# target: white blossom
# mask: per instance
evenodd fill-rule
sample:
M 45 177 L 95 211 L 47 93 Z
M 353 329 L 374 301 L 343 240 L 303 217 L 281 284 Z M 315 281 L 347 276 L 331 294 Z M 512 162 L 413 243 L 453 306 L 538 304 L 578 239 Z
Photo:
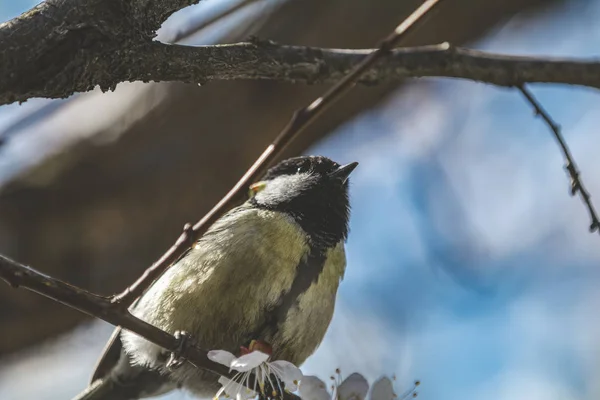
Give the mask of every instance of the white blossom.
M 370 400 L 393 400 L 397 397 L 394 391 L 392 380 L 387 377 L 382 377 L 373 384 L 371 388 Z
M 302 400 L 365 400 L 369 391 L 369 385 L 366 379 L 360 373 L 353 373 L 342 381 L 340 371 L 336 369 L 336 375 L 331 377 L 332 383 L 329 388 L 322 380 L 315 376 L 304 376 L 300 385 L 299 393 Z M 392 379 L 383 376 L 370 386 L 369 400 L 394 400 L 398 398 L 394 391 Z M 416 387 L 421 383 L 417 380 L 412 387 L 400 396 L 398 400 L 405 400 L 412 397 L 416 397 Z
M 300 385 L 300 397 L 304 400 L 364 400 L 369 389 L 369 385 L 367 381 L 361 374 L 357 373 L 352 374 L 342 381 L 340 371 L 336 371 L 337 377 L 332 377 L 333 383 L 331 386 L 331 394 L 327 389 L 326 384 L 316 376 L 304 376 Z
M 232 380 L 221 376 L 219 383 L 224 386 L 217 393 L 215 398 L 222 396 L 239 400 L 245 400 L 253 398 L 257 396 L 256 385 L 263 392 L 268 382 L 272 389 L 279 389 L 279 392 L 283 392 L 282 388 L 290 392 L 297 391 L 299 382 L 303 379 L 302 371 L 291 363 L 283 360 L 269 361 L 269 355 L 260 351 L 252 351 L 239 357 L 235 357 L 232 353 L 222 350 L 213 350 L 208 353 L 208 358 L 213 361 L 226 366 L 237 372 Z M 256 378 L 253 389 L 248 388 L 249 379 L 253 372 Z M 272 382 L 271 375 L 273 375 L 279 380 L 276 382 Z M 278 387 L 280 381 L 284 384 L 284 388 Z

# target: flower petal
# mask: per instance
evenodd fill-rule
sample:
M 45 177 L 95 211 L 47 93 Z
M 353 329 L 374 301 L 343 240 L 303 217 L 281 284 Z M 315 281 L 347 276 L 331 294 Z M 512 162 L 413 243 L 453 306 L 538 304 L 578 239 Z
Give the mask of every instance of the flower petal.
M 315 376 L 303 376 L 299 386 L 299 390 L 300 396 L 303 400 L 331 400 L 331 396 L 327 390 L 327 386 L 322 380 Z
M 232 382 L 231 380 L 223 376 L 220 376 L 218 380 L 218 383 L 222 385 L 222 386 L 226 386 L 228 383 Z
M 269 366 L 280 380 L 285 384 L 285 388 L 289 391 L 293 392 L 298 390 L 298 383 L 303 379 L 303 375 L 300 369 L 293 364 L 287 361 L 280 360 L 269 363 Z
M 364 400 L 367 394 L 369 387 L 367 380 L 359 373 L 354 373 L 349 376 L 341 383 L 337 389 L 337 393 L 339 400 Z
M 259 351 L 254 351 L 231 361 L 230 368 L 234 369 L 240 372 L 245 372 L 249 371 L 265 362 L 270 356 Z
M 392 381 L 387 377 L 382 377 L 374 383 L 371 387 L 370 400 L 393 400 L 395 396 Z
M 223 350 L 212 350 L 207 353 L 207 358 L 214 362 L 230 367 L 231 363 L 237 358 L 233 354 L 227 351 Z
M 231 398 L 235 397 L 238 400 L 246 400 L 251 399 L 257 396 L 257 393 L 243 385 L 222 376 L 221 376 L 218 381 L 223 386 L 217 394 L 218 398 L 222 393 Z

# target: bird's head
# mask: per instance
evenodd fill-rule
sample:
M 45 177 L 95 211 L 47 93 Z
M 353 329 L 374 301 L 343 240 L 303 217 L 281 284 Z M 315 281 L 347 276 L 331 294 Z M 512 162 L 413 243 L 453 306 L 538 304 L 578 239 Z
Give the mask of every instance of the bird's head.
M 311 238 L 313 242 L 328 248 L 333 246 L 347 237 L 349 213 L 348 184 L 348 177 L 358 164 L 357 162 L 341 165 L 325 157 L 319 156 L 302 156 L 284 160 L 270 169 L 261 181 L 250 186 L 251 204 L 260 208 L 283 212 L 291 216 L 304 230 Z

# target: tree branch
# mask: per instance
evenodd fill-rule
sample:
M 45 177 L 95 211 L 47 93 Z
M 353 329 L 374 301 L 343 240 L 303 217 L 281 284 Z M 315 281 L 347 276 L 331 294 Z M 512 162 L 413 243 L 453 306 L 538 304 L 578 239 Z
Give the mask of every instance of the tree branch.
M 77 287 L 43 274 L 31 268 L 16 262 L 0 254 L 0 278 L 14 288 L 24 288 L 42 295 L 67 306 L 73 308 L 114 325 L 136 333 L 145 338 L 170 351 L 176 351 L 178 343 L 175 337 L 139 319 L 128 312 L 117 308 L 111 303 L 110 298 L 96 295 Z M 229 376 L 227 368 L 211 361 L 206 358 L 206 353 L 198 349 L 192 349 L 184 356 L 197 367 Z
M 213 80 L 245 80 L 256 79 L 273 80 L 297 83 L 330 83 L 338 81 L 374 49 L 350 50 L 278 45 L 264 40 L 264 42 L 198 47 L 170 45 L 154 42 L 151 49 L 145 50 L 139 70 L 130 71 L 129 79 L 137 80 L 143 76 L 151 80 L 162 81 L 171 80 L 202 84 Z M 358 82 L 365 84 L 375 84 L 397 82 L 407 78 L 434 77 L 462 78 L 502 86 L 516 86 L 522 83 L 555 83 L 579 85 L 600 88 L 600 60 L 590 60 L 545 58 L 503 55 L 457 47 L 444 44 L 394 49 L 385 63 L 381 63 L 364 74 Z M 159 68 L 154 70 L 152 63 Z
M 346 50 L 277 45 L 269 41 L 198 47 L 169 45 L 151 40 L 162 19 L 178 9 L 199 0 L 132 0 L 125 2 L 114 0 L 49 0 L 18 17 L 0 25 L 0 105 L 17 101 L 22 102 L 32 97 L 65 98 L 77 92 L 89 91 L 98 86 L 103 90 L 114 89 L 118 83 L 133 81 L 177 81 L 201 84 L 211 81 L 261 79 L 308 83 L 329 83 L 338 81 L 374 49 Z M 537 82 L 571 84 L 600 88 L 600 61 L 587 60 L 520 57 L 487 53 L 442 44 L 393 50 L 386 62 L 378 64 L 361 77 L 359 83 L 370 84 L 397 82 L 409 77 L 449 77 L 467 79 L 503 86 L 517 86 L 523 83 Z
M 116 307 L 107 297 L 99 296 L 41 273 L 31 268 L 16 262 L 0 254 L 0 278 L 14 288 L 24 288 L 114 325 L 135 333 L 160 346 L 169 351 L 178 351 L 183 358 L 198 368 L 233 379 L 234 375 L 226 366 L 213 362 L 207 358 L 207 351 L 194 346 L 186 346 L 181 350 L 178 340 L 174 336 L 135 317 L 126 310 Z M 285 392 L 283 400 L 299 400 L 298 396 Z M 254 387 L 254 381 L 250 381 L 248 387 Z
M 119 82 L 146 81 L 174 81 L 201 84 L 221 80 L 272 80 L 296 83 L 330 83 L 338 81 L 374 49 L 350 50 L 279 45 L 265 40 L 251 43 L 194 47 L 151 42 L 139 44 L 129 49 L 117 49 L 92 65 L 86 64 L 84 72 L 70 80 L 56 76 L 64 73 L 58 69 L 42 84 L 33 70 L 19 81 L 8 81 L 0 77 L 0 104 L 26 100 L 33 97 L 64 98 L 74 93 L 91 90 L 98 85 L 104 90 L 114 89 Z M 466 79 L 505 87 L 518 86 L 523 83 L 548 83 L 567 84 L 600 88 L 600 61 L 596 59 L 563 59 L 502 55 L 452 46 L 444 44 L 395 49 L 385 62 L 373 67 L 360 78 L 359 83 L 370 85 L 399 82 L 407 78 L 432 77 L 444 77 Z M 14 65 L 14 71 L 5 71 L 4 76 L 17 73 L 22 65 Z
M 531 92 L 524 85 L 517 87 L 521 93 L 534 110 L 536 116 L 540 116 L 550 129 L 557 142 L 566 161 L 565 168 L 571 180 L 570 184 L 571 186 L 570 195 L 575 196 L 578 192 L 587 209 L 591 222 L 588 230 L 592 233 L 596 231 L 600 234 L 600 221 L 591 200 L 591 196 L 585 187 L 580 177 L 580 173 L 568 146 L 562 135 L 560 127 L 552 118 L 536 99 Z
M 76 92 L 87 91 L 98 85 L 104 89 L 114 88 L 118 82 L 111 77 L 113 71 L 119 71 L 121 76 L 138 58 L 140 49 L 151 44 L 156 31 L 169 15 L 186 6 L 196 3 L 201 0 L 46 0 L 22 15 L 0 25 L 0 105 L 17 101 L 21 102 L 33 97 L 64 98 Z

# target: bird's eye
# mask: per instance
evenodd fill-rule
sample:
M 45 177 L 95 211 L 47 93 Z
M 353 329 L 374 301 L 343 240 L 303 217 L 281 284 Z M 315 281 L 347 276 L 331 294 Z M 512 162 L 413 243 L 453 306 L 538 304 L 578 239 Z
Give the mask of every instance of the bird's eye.
M 297 168 L 297 173 L 304 173 L 309 171 L 310 167 L 310 165 L 306 163 L 304 164 L 303 164 Z
M 254 196 L 259 192 L 263 190 L 266 186 L 266 182 L 263 181 L 255 183 L 249 186 L 249 197 L 253 197 Z

